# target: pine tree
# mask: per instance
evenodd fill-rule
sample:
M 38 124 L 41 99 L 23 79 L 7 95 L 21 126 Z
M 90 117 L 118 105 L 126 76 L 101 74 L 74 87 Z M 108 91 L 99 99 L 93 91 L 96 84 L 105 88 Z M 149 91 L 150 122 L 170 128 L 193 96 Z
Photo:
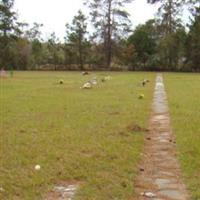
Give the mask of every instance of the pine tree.
M 17 22 L 17 19 L 16 14 L 13 10 L 14 2 L 14 0 L 2 0 L 0 4 L 0 63 L 3 67 L 12 68 L 7 66 L 10 65 L 12 58 L 12 42 L 14 41 L 21 31 L 20 30 L 20 23 Z
M 83 70 L 84 66 L 84 45 L 86 42 L 85 34 L 87 33 L 87 27 L 86 18 L 84 14 L 79 10 L 77 15 L 75 16 L 74 17 L 71 25 L 67 24 L 66 25 L 67 33 L 66 42 L 69 43 L 70 43 L 71 47 L 77 50 L 78 54 L 78 63 L 81 70 Z
M 119 40 L 120 37 L 123 36 L 129 31 L 130 27 L 129 14 L 123 8 L 126 3 L 130 3 L 134 0 L 88 0 L 86 4 L 87 4 L 90 9 L 91 20 L 96 30 L 94 35 L 97 40 L 102 41 L 103 41 L 104 45 L 105 59 L 105 63 L 108 68 L 111 64 L 113 51 L 112 46 L 112 41 L 115 40 Z
M 56 36 L 55 32 L 53 32 L 52 34 L 51 32 L 50 39 L 49 37 L 47 45 L 49 50 L 50 56 L 49 60 L 51 64 L 55 65 L 54 66 L 54 70 L 56 71 L 57 69 L 57 65 L 59 62 L 59 54 L 58 54 L 60 49 L 59 40 Z
M 173 43 L 174 37 L 173 37 L 177 30 L 182 26 L 181 23 L 181 14 L 183 2 L 182 0 L 148 0 L 149 3 L 152 3 L 161 2 L 161 6 L 159 7 L 158 14 L 158 25 L 161 37 L 162 37 L 160 41 L 161 41 L 160 46 L 161 50 L 163 50 L 162 57 L 165 58 L 165 64 L 168 70 L 170 69 L 171 70 L 176 67 L 176 61 L 174 60 L 173 51 L 174 46 Z
M 192 21 L 190 27 L 189 25 L 190 30 L 188 35 L 187 44 L 186 42 L 187 48 L 186 47 L 187 56 L 187 64 L 193 69 L 191 70 L 200 71 L 200 35 L 200 4 L 199 6 L 197 5 L 193 11 L 193 15 L 194 17 Z

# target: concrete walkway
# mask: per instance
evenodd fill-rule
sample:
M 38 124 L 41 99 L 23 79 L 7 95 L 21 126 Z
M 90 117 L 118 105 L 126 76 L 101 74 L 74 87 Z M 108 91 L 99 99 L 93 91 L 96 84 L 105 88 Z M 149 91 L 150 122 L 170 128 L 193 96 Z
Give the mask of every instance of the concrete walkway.
M 149 132 L 146 136 L 146 141 L 142 164 L 140 166 L 140 173 L 136 181 L 135 186 L 136 190 L 138 194 L 137 200 L 144 200 L 148 199 L 161 200 L 188 200 L 189 198 L 185 186 L 182 181 L 180 168 L 178 162 L 176 158 L 176 143 L 173 136 L 170 126 L 170 120 L 166 95 L 162 75 L 158 74 L 156 79 L 156 83 L 153 103 L 152 110 L 152 115 L 150 121 L 149 128 Z

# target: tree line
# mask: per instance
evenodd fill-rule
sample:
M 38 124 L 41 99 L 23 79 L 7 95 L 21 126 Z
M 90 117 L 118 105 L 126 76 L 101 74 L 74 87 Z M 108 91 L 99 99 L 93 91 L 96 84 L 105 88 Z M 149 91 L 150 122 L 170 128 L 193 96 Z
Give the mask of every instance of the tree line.
M 134 0 L 85 0 L 84 4 L 88 7 L 90 16 L 86 17 L 80 9 L 71 22 L 66 24 L 66 31 L 63 43 L 58 39 L 55 33 L 52 33 L 48 39 L 43 41 L 41 29 L 43 25 L 35 22 L 31 27 L 25 23 L 20 23 L 17 18 L 17 15 L 13 8 L 14 4 L 14 0 L 1 0 L 0 7 L 0 68 L 20 70 L 35 70 L 39 69 L 48 70 L 87 70 L 91 69 L 100 70 L 157 70 L 180 71 L 200 71 L 200 0 L 146 0 L 150 4 L 155 4 L 159 2 L 160 6 L 156 17 L 148 21 L 144 24 L 138 25 L 133 31 L 132 28 L 129 14 L 124 8 L 125 5 L 130 3 Z M 190 24 L 184 25 L 181 15 L 184 9 L 188 9 L 191 14 Z M 88 24 L 92 24 L 93 28 L 89 31 Z

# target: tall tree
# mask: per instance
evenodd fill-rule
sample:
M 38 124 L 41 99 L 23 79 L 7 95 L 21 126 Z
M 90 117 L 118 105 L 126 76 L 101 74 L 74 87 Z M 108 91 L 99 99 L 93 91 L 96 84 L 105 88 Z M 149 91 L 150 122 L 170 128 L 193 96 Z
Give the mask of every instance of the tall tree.
M 90 9 L 91 20 L 94 26 L 96 31 L 94 36 L 99 38 L 97 40 L 102 39 L 104 44 L 105 60 L 107 67 L 111 67 L 110 66 L 112 59 L 112 40 L 117 39 L 119 39 L 120 36 L 124 36 L 127 31 L 129 31 L 130 26 L 129 15 L 126 10 L 123 9 L 126 3 L 130 3 L 134 0 L 88 0 L 86 3 Z
M 193 12 L 194 17 L 189 28 L 190 28 L 189 35 L 188 33 L 187 46 L 186 50 L 187 52 L 187 61 L 189 65 L 192 69 L 192 70 L 199 71 L 200 71 L 200 35 L 200 4 L 198 8 L 197 6 L 194 14 Z
M 59 53 L 60 47 L 59 40 L 56 36 L 55 32 L 53 32 L 50 36 L 49 41 L 48 39 L 48 43 L 47 45 L 50 53 L 50 57 L 49 59 L 50 63 L 54 65 L 54 70 L 57 70 L 57 64 L 59 64 Z
M 156 42 L 158 38 L 157 36 L 156 29 L 155 21 L 153 20 L 149 20 L 143 25 L 141 25 L 137 26 L 134 32 L 128 39 L 128 43 L 133 45 L 135 49 L 136 53 L 135 62 L 138 66 L 139 67 L 145 69 L 147 66 L 147 62 L 149 68 L 151 64 L 152 57 L 155 53 L 156 49 Z M 143 66 L 140 65 L 142 64 Z
M 16 39 L 16 34 L 20 32 L 19 25 L 20 25 L 17 21 L 16 13 L 13 11 L 14 1 L 15 0 L 1 0 L 0 5 L 0 59 L 1 63 L 3 66 L 7 66 L 10 64 L 10 60 L 12 60 L 11 50 L 12 44 L 11 46 L 11 42 Z
M 43 26 L 43 24 L 40 24 L 35 22 L 32 27 L 31 27 L 26 31 L 24 35 L 30 43 L 31 45 L 31 56 L 30 63 L 29 63 L 33 69 L 36 65 L 40 65 L 43 61 L 44 58 L 42 56 L 43 48 L 41 35 L 42 35 L 41 29 Z
M 164 47 L 166 49 L 162 52 L 164 52 L 167 54 L 165 56 L 166 66 L 168 69 L 172 69 L 177 66 L 174 66 L 175 63 L 173 59 L 174 58 L 173 53 L 173 47 L 174 49 L 173 42 L 173 36 L 176 31 L 181 27 L 181 21 L 180 14 L 182 9 L 183 1 L 184 0 L 148 0 L 149 3 L 152 3 L 161 2 L 161 5 L 158 12 L 159 21 L 158 19 L 159 27 L 159 28 L 162 38 L 160 47 Z
M 0 4 L 0 34 L 6 37 L 10 34 L 14 32 L 13 31 L 17 30 L 16 26 L 16 14 L 12 9 L 14 5 L 14 0 L 2 0 Z
M 66 41 L 68 43 L 70 43 L 71 47 L 74 47 L 78 52 L 78 63 L 81 70 L 83 70 L 84 66 L 84 48 L 86 41 L 85 34 L 86 36 L 87 31 L 87 27 L 86 18 L 84 14 L 83 14 L 81 10 L 79 10 L 77 15 L 75 16 L 74 17 L 71 25 L 67 24 L 66 25 L 66 30 L 67 34 Z
M 41 35 L 42 35 L 41 29 L 43 26 L 43 24 L 38 23 L 34 22 L 32 27 L 30 28 L 26 31 L 25 32 L 25 36 L 28 40 L 32 41 L 37 40 L 42 41 Z

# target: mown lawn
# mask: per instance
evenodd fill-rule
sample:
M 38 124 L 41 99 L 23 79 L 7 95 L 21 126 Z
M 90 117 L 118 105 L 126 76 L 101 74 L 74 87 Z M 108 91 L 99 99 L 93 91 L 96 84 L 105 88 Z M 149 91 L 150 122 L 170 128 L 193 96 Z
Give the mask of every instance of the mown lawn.
M 166 85 L 169 102 L 171 116 L 173 129 L 177 139 L 178 154 L 182 167 L 186 184 L 187 184 L 189 191 L 191 192 L 192 200 L 200 200 L 200 74 L 170 74 L 164 74 L 164 80 Z
M 150 114 L 155 74 L 151 73 L 107 73 L 101 72 L 87 76 L 83 76 L 78 72 L 15 72 L 13 78 L 8 77 L 0 80 L 0 187 L 5 190 L 0 192 L 0 199 L 9 200 L 35 200 L 44 199 L 44 197 L 54 184 L 60 181 L 80 181 L 82 184 L 75 198 L 81 200 L 129 200 L 134 194 L 133 182 L 137 171 L 137 164 L 143 144 L 144 131 L 134 131 L 134 126 L 147 127 Z M 176 76 L 167 76 L 170 94 L 171 97 L 175 92 L 175 97 L 171 98 L 172 110 L 175 120 L 180 112 L 187 111 L 191 116 L 180 116 L 185 119 L 184 125 L 188 128 L 179 127 L 179 124 L 175 123 L 178 137 L 182 128 L 185 134 L 189 127 L 194 128 L 178 139 L 180 150 L 183 151 L 182 145 L 188 146 L 184 152 L 191 157 L 182 159 L 187 170 L 187 162 L 192 160 L 194 170 L 199 164 L 199 132 L 197 105 L 199 101 L 199 85 L 195 85 L 190 82 L 197 83 L 200 77 L 185 76 L 189 84 L 184 83 L 184 78 L 180 76 L 181 83 L 186 85 L 188 94 L 184 95 L 188 101 L 184 100 L 180 95 L 182 91 L 178 94 L 172 87 L 173 83 L 177 88 L 182 87 L 177 82 L 170 83 Z M 87 80 L 95 76 L 99 78 L 108 74 L 112 76 L 112 80 L 99 84 L 91 90 L 81 90 L 80 86 Z M 150 79 L 150 84 L 146 87 L 139 86 L 140 81 L 145 78 Z M 190 170 L 188 176 L 192 173 L 199 177 L 198 171 Z M 139 93 L 144 93 L 145 99 L 138 99 Z M 39 163 L 41 170 L 37 171 L 33 168 Z M 178 111 L 173 105 L 175 100 L 179 106 Z M 190 88 L 194 88 L 194 93 L 189 97 Z M 65 80 L 63 85 L 58 84 L 59 79 Z M 194 178 L 193 182 L 197 185 L 199 180 Z M 194 110 L 185 110 L 187 106 Z M 182 99 L 185 106 L 180 106 Z M 188 142 L 192 143 L 193 147 L 189 146 Z M 191 98 L 193 103 L 188 103 Z

